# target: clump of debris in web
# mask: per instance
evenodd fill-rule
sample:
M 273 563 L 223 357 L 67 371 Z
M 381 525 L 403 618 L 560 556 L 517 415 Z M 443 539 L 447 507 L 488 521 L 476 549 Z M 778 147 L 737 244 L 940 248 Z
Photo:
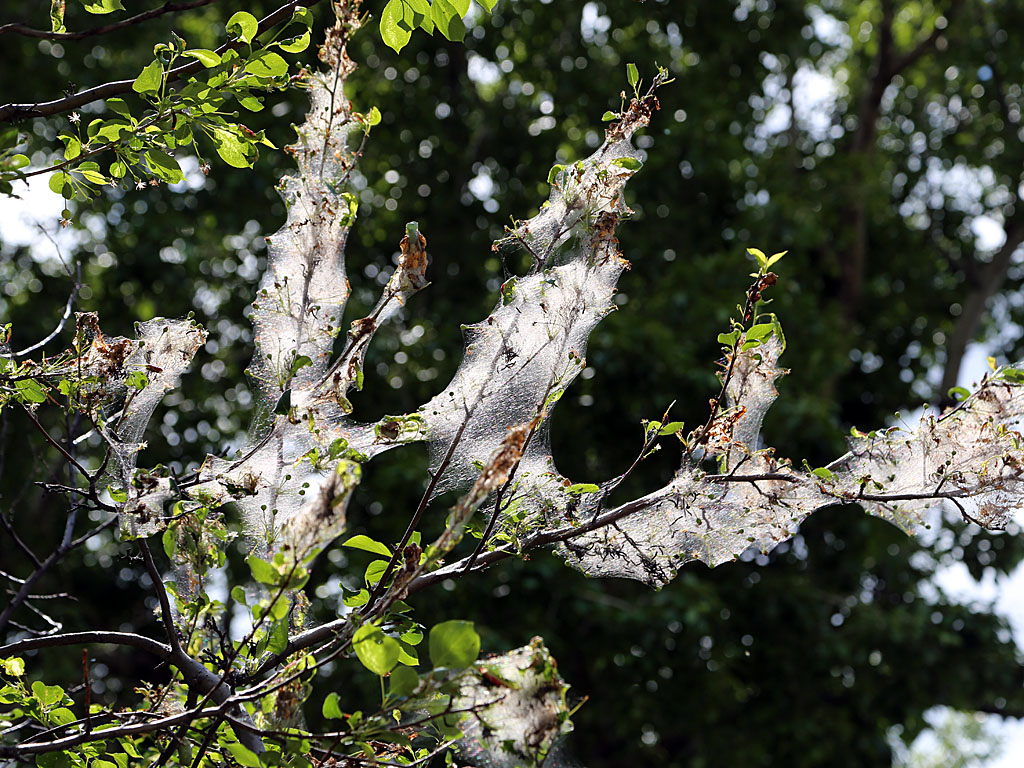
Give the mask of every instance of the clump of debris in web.
M 100 330 L 96 313 L 80 313 L 77 318 L 78 358 L 74 361 L 75 373 L 85 380 L 92 379 L 101 383 L 87 386 L 103 388 L 102 399 L 106 401 L 105 413 L 98 423 L 98 431 L 108 445 L 119 491 L 127 496 L 120 515 L 121 528 L 127 535 L 148 535 L 158 530 L 158 515 L 148 513 L 145 505 L 140 505 L 138 499 L 150 490 L 145 479 L 135 479 L 135 470 L 138 454 L 145 446 L 143 435 L 154 411 L 167 392 L 174 388 L 197 351 L 206 341 L 207 333 L 190 320 L 171 320 L 156 318 L 136 325 L 137 338 L 105 337 Z
M 539 638 L 534 638 L 529 645 L 500 656 L 481 659 L 474 669 L 463 675 L 459 696 L 452 698 L 455 711 L 468 711 L 462 719 L 463 738 L 459 744 L 460 757 L 478 768 L 511 768 L 524 765 L 548 765 L 546 759 L 560 739 L 572 730 L 566 699 L 567 685 L 558 673 L 557 664 Z

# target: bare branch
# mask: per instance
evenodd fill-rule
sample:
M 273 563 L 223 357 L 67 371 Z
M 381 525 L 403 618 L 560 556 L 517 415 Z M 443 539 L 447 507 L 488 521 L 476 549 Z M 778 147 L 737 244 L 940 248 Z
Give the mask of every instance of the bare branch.
M 129 646 L 144 650 L 165 659 L 170 659 L 173 650 L 169 646 L 138 634 L 113 631 L 88 631 L 82 632 L 62 634 L 22 640 L 0 647 L 0 658 L 7 658 L 17 654 L 40 649 L 65 646 L 103 644 Z
M 161 618 L 171 647 L 176 654 L 182 650 L 173 618 L 166 589 L 164 587 L 162 577 L 154 561 L 148 542 L 143 538 L 139 538 L 138 544 L 144 560 L 146 568 L 158 597 L 161 608 Z

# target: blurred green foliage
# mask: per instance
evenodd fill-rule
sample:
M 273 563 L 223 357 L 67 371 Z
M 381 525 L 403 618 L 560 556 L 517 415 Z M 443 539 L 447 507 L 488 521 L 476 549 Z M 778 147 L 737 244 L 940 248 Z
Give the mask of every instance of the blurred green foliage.
M 362 317 L 390 272 L 405 221 L 417 220 L 429 242 L 432 283 L 373 344 L 355 413 L 366 420 L 414 409 L 448 381 L 461 356 L 460 324 L 486 316 L 503 281 L 525 266 L 490 251 L 506 222 L 533 214 L 547 195 L 547 169 L 585 156 L 600 140 L 602 113 L 619 109 L 627 61 L 649 77 L 658 62 L 677 79 L 660 93 L 661 109 L 638 144 L 648 156 L 626 195 L 636 216 L 618 232 L 633 270 L 620 281 L 619 308 L 591 338 L 587 372 L 563 400 L 552 426 L 555 459 L 573 482 L 596 482 L 621 473 L 642 443 L 641 418 L 657 418 L 673 400 L 672 418 L 699 424 L 715 391 L 716 340 L 746 287 L 747 246 L 789 251 L 772 307 L 786 326 L 790 369 L 764 431 L 781 454 L 818 466 L 841 453 L 850 426 L 873 427 L 942 395 L 937 386 L 950 335 L 993 251 L 978 245 L 979 216 L 1016 226 L 1022 154 L 1020 136 L 1024 9 L 1010 0 L 951 2 L 740 0 L 552 2 L 500 0 L 490 15 L 471 11 L 462 45 L 417 32 L 398 55 L 369 27 L 355 40 L 349 94 L 357 109 L 382 113 L 359 166 L 360 214 L 346 253 L 353 294 L 348 317 Z M 586 580 L 544 553 L 445 588 L 417 605 L 420 622 L 472 617 L 488 652 L 516 647 L 542 634 L 577 696 L 591 697 L 578 713 L 569 752 L 587 765 L 881 765 L 891 761 L 890 729 L 912 739 L 932 705 L 1024 715 L 1020 653 L 1003 618 L 949 600 L 931 584 L 937 570 L 962 562 L 974 578 L 1012 571 L 1024 554 L 1019 538 L 947 521 L 915 541 L 849 507 L 814 514 L 790 544 L 712 571 L 695 563 L 657 594 L 637 584 Z M 179 154 L 186 181 L 171 187 L 109 192 L 77 208 L 64 257 L 81 264 L 85 281 L 76 308 L 97 311 L 108 334 L 129 334 L 133 321 L 194 312 L 212 334 L 189 375 L 156 413 L 143 463 L 188 467 L 239 444 L 251 401 L 242 372 L 253 350 L 244 311 L 266 259 L 263 239 L 284 218 L 274 181 L 290 166 L 287 154 L 265 150 L 251 172 L 216 164 L 208 177 Z M 140 72 L 173 29 L 194 47 L 213 48 L 235 4 L 223 2 L 95 40 L 55 43 L 8 35 L 0 51 L 1 102 L 39 100 Z M 143 571 L 126 546 L 109 537 L 73 557 L 39 589 L 59 593 L 73 578 L 79 600 L 60 609 L 67 630 L 106 627 L 156 631 Z M 42 338 L 59 316 L 71 285 L 50 242 L 39 237 L 30 245 L 3 244 L 0 260 L 0 318 L 15 325 L 15 348 Z M 59 540 L 64 517 L 30 484 L 59 470 L 58 458 L 30 436 L 22 414 L 3 413 L 0 510 L 40 552 Z M 423 487 L 427 457 L 414 447 L 387 454 L 370 464 L 349 513 L 351 532 L 396 541 Z M 876 81 L 887 7 L 896 53 L 912 51 L 949 14 L 941 39 L 885 85 L 872 132 L 859 121 Z M 1021 357 L 1018 293 L 1024 270 L 1011 264 L 986 326 L 997 358 Z M 359 580 L 361 555 L 334 551 L 314 568 L 309 590 L 317 616 L 334 616 L 337 583 Z M 125 650 L 99 658 L 97 697 L 129 696 L 135 681 L 165 674 Z M 305 106 L 300 92 L 273 95 L 245 124 L 283 147 Z M 624 500 L 658 486 L 677 465 L 678 455 L 663 449 L 618 491 Z M 36 165 L 58 150 L 67 115 L 29 122 Z M 323 691 L 373 691 L 342 664 L 323 680 Z M 46 654 L 47 679 L 76 678 L 75 655 Z M 3 570 L 18 574 L 29 563 L 4 539 Z M 38 17 L 37 2 L 14 0 L 3 11 L 12 18 Z M 230 550 L 227 573 L 246 573 L 242 551 Z M 252 1 L 245 8 L 259 18 L 273 5 Z M 432 513 L 440 529 L 446 499 Z M 330 9 L 316 6 L 317 30 Z

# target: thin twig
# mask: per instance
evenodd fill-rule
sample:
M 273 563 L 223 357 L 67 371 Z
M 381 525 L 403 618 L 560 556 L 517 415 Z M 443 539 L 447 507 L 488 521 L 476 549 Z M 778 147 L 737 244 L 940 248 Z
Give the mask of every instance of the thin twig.
M 54 439 L 40 423 L 32 412 L 28 407 L 23 405 L 23 410 L 34 425 L 43 435 L 48 442 L 52 445 L 88 480 L 92 480 L 91 474 L 62 446 Z
M 173 651 L 178 652 L 182 651 L 174 621 L 167 593 L 164 587 L 161 575 L 155 563 L 146 538 L 139 538 L 138 543 L 148 573 L 154 585 L 161 606 L 162 620 L 164 627 Z

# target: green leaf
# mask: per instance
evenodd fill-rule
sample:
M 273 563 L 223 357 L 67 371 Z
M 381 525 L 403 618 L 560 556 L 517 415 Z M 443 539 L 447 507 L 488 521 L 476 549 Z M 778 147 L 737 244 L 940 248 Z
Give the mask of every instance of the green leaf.
M 296 373 L 304 367 L 313 365 L 310 357 L 306 355 L 299 355 L 293 360 L 290 370 L 290 375 L 294 376 Z
M 372 672 L 380 676 L 386 675 L 397 665 L 401 649 L 398 641 L 387 635 L 377 626 L 368 624 L 359 628 L 355 633 L 352 641 L 357 655 L 361 662 Z
M 606 122 L 618 119 L 619 115 L 617 113 L 610 111 L 606 111 L 601 118 L 603 122 Z
M 90 181 L 94 184 L 106 184 L 106 178 L 103 174 L 99 172 L 99 166 L 94 163 L 83 163 L 78 169 L 78 171 L 86 181 Z M 86 166 L 92 166 L 87 169 Z
M 51 0 L 50 11 L 51 31 L 55 33 L 61 33 L 66 32 L 66 28 L 64 24 L 64 17 L 66 4 L 66 0 Z
M 411 695 L 419 684 L 419 678 L 416 672 L 408 666 L 398 666 L 391 673 L 389 678 L 390 682 L 389 692 L 392 697 L 405 697 Z
M 43 387 L 35 379 L 26 379 L 14 382 L 19 398 L 24 401 L 34 403 L 42 403 L 46 401 L 46 393 Z
M 365 589 L 361 589 L 356 594 L 343 598 L 343 604 L 350 608 L 357 608 L 366 604 L 369 599 L 369 592 Z
M 178 549 L 177 538 L 177 532 L 175 527 L 166 527 L 161 537 L 163 548 L 168 557 L 173 560 L 176 555 Z M 123 495 L 124 498 L 119 499 L 115 497 L 115 493 L 119 493 L 114 489 L 108 489 L 112 499 L 120 503 L 127 501 L 127 493 L 121 492 L 117 495 Z
M 51 725 L 64 725 L 73 722 L 77 719 L 75 715 L 70 709 L 63 707 L 58 707 L 47 714 Z
M 788 253 L 788 249 L 787 251 L 780 252 L 772 255 L 766 262 L 766 269 L 772 266 Z
M 595 493 L 600 490 L 599 486 L 595 484 L 579 483 L 581 484 L 574 484 L 569 486 L 564 489 L 567 494 L 574 495 L 581 495 L 585 493 Z
M 281 579 L 280 575 L 271 564 L 255 555 L 250 555 L 246 560 L 250 567 L 254 579 L 263 584 L 274 585 L 278 583 Z
M 82 0 L 82 4 L 87 12 L 99 15 L 108 14 L 117 10 L 125 10 L 120 0 Z
M 257 156 L 255 147 L 250 143 L 244 141 L 235 133 L 225 128 L 215 126 L 213 136 L 214 146 L 219 156 L 228 164 L 237 168 L 247 168 L 253 165 Z
M 39 768 L 71 768 L 72 764 L 67 752 L 53 752 L 51 753 L 45 753 L 41 754 L 36 757 L 36 765 Z M 80 762 L 75 765 L 81 765 L 85 762 Z
M 37 680 L 31 684 L 32 693 L 42 706 L 49 707 L 61 701 L 64 697 L 64 690 L 58 686 L 49 686 L 42 682 Z
M 636 89 L 640 80 L 638 70 L 634 63 L 627 63 L 627 78 L 630 86 Z
M 158 149 L 150 149 L 145 154 L 145 158 L 148 166 L 153 175 L 160 179 L 169 183 L 175 183 L 184 180 L 184 175 L 177 161 L 170 155 Z
M 259 77 L 274 77 L 286 74 L 288 70 L 288 64 L 280 55 L 275 52 L 264 49 L 253 55 L 245 65 L 244 70 Z
M 286 415 L 290 412 L 291 406 L 291 388 L 283 392 L 274 407 L 274 413 L 280 415 Z
M 739 337 L 740 333 L 739 331 L 734 331 L 730 333 L 724 333 L 718 334 L 717 339 L 718 343 L 722 344 L 722 345 L 731 347 L 735 345 Z
M 226 745 L 229 753 L 235 761 L 246 768 L 260 768 L 262 764 L 258 755 L 250 750 L 240 743 L 233 742 Z
M 745 338 L 747 341 L 762 340 L 772 335 L 775 329 L 774 323 L 761 323 L 753 326 L 745 332 Z
M 658 432 L 658 436 L 664 436 L 676 434 L 682 430 L 684 426 L 684 422 L 680 421 L 676 421 L 674 422 L 670 422 L 661 427 Z
M 831 481 L 835 479 L 832 472 L 826 468 L 822 467 L 811 470 L 811 474 L 815 475 L 815 476 L 827 481 Z
M 61 194 L 65 186 L 68 182 L 68 175 L 62 171 L 54 173 L 49 179 L 48 184 L 49 187 L 54 193 Z
M 184 52 L 183 56 L 194 58 L 201 62 L 205 68 L 215 67 L 221 63 L 221 56 L 213 50 L 205 49 L 192 49 Z
M 262 130 L 255 135 L 254 140 L 257 143 L 262 144 L 271 148 L 272 149 L 277 149 L 276 145 L 268 139 L 267 139 L 265 135 L 265 131 Z
M 513 302 L 515 298 L 517 286 L 517 278 L 512 277 L 500 286 L 500 290 L 503 306 L 507 306 Z
M 297 6 L 294 10 L 289 23 L 297 23 L 305 25 L 308 28 L 312 28 L 314 20 L 313 14 L 308 8 L 301 6 Z
M 65 144 L 65 150 L 64 157 L 69 160 L 78 157 L 81 153 L 81 142 L 77 137 L 67 134 L 63 134 L 57 137 Z
M 126 385 L 139 390 L 143 389 L 149 384 L 148 379 L 145 373 L 141 371 L 134 371 L 126 377 Z
M 387 569 L 388 561 L 384 560 L 373 560 L 367 567 L 364 576 L 366 583 L 372 585 L 376 584 L 383 576 Z
M 232 15 L 226 23 L 226 29 L 228 32 L 244 42 L 248 43 L 252 41 L 258 30 L 258 22 L 252 14 L 244 11 L 239 11 Z
M 415 646 L 422 642 L 424 636 L 422 630 L 417 626 L 403 633 L 400 637 L 401 640 L 408 645 Z
M 124 133 L 131 131 L 132 126 L 128 121 L 122 118 L 113 118 L 108 120 L 98 120 L 91 122 L 88 131 L 90 137 L 102 141 L 116 141 L 120 139 Z
M 331 692 L 325 699 L 322 706 L 322 713 L 325 718 L 332 719 L 343 719 L 345 716 L 340 706 L 340 698 L 336 692 Z
M 159 61 L 155 60 L 147 65 L 133 83 L 131 88 L 136 92 L 142 94 L 155 94 L 159 92 L 163 78 L 163 68 Z
M 400 0 L 409 8 L 402 14 L 408 23 L 410 32 L 421 24 L 420 16 L 430 16 L 431 12 L 431 0 Z M 411 10 L 412 16 L 408 16 Z
M 547 179 L 547 183 L 550 185 L 554 185 L 556 183 L 558 175 L 564 170 L 565 166 L 561 164 L 555 164 L 550 170 Z
M 497 3 L 497 0 L 476 0 L 476 2 L 484 8 L 487 12 L 491 12 Z
M 254 112 L 262 111 L 264 107 L 263 103 L 256 97 L 249 95 L 242 95 L 236 94 L 236 98 L 241 105 L 248 110 Z
M 480 651 L 480 638 L 474 629 L 473 622 L 461 620 L 450 620 L 434 626 L 429 633 L 429 653 L 434 667 L 459 668 L 468 667 L 474 663 Z
M 404 12 L 405 19 L 411 24 L 410 33 L 417 27 L 424 29 L 427 33 L 432 35 L 434 30 L 434 23 L 432 17 L 431 4 L 426 0 L 403 0 L 406 6 L 410 9 L 412 14 L 410 19 L 408 10 Z
M 309 45 L 311 37 L 310 32 L 307 30 L 300 35 L 277 43 L 277 46 L 282 50 L 289 53 L 298 53 L 304 51 Z
M 611 161 L 613 165 L 632 171 L 639 171 L 643 166 L 641 161 L 632 157 L 620 157 L 622 158 L 617 158 Z
M 240 585 L 236 585 L 230 592 L 232 599 L 237 603 L 241 605 L 247 605 L 247 596 L 245 590 L 245 588 Z
M 24 167 L 30 164 L 30 160 L 25 154 L 15 154 L 7 158 L 6 165 L 9 170 L 16 170 Z
M 275 621 L 279 622 L 285 619 L 291 609 L 291 601 L 285 598 L 281 597 L 273 602 L 267 609 L 268 615 Z M 291 584 L 285 586 L 291 587 Z
M 379 109 L 375 106 L 373 106 L 366 115 L 366 122 L 368 126 L 375 126 L 379 124 L 382 118 Z
M 107 178 L 98 170 L 98 166 L 94 163 L 90 165 L 96 166 L 95 168 L 82 166 L 77 169 L 80 175 L 88 181 L 95 184 L 107 184 Z
M 462 42 L 465 37 L 465 26 L 461 15 L 450 0 L 434 0 L 431 6 L 432 21 L 447 39 L 454 42 Z
M 764 270 L 767 266 L 767 257 L 760 249 L 754 248 L 748 248 L 747 253 L 754 257 L 759 265 Z
M 130 118 L 131 114 L 130 110 L 126 102 L 122 99 L 114 97 L 106 100 L 105 105 L 108 109 L 116 113 L 125 117 Z
M 468 13 L 471 0 L 448 0 L 463 19 Z
M 273 654 L 281 653 L 287 647 L 288 641 L 288 621 L 278 621 L 273 627 L 270 633 L 270 640 L 266 648 L 267 652 Z M 287 601 L 280 601 L 285 603 L 287 606 Z
M 970 396 L 970 392 L 967 388 L 960 386 L 949 388 L 947 395 L 958 403 Z
M 376 541 L 365 535 L 360 534 L 352 537 L 343 543 L 342 546 L 361 550 L 388 557 L 392 557 L 392 552 L 388 547 L 381 543 Z
M 399 657 L 399 664 L 411 667 L 418 666 L 419 660 L 413 648 L 409 646 L 405 646 L 399 641 L 400 654 Z
M 5 659 L 0 659 L 0 668 L 7 674 L 17 677 L 25 675 L 25 667 L 24 660 L 19 657 L 10 657 Z
M 411 9 L 401 0 L 390 0 L 381 14 L 380 23 L 380 31 L 383 42 L 398 53 L 409 41 L 411 37 Z M 410 18 L 406 20 L 407 12 Z
M 422 29 L 429 35 L 434 35 L 434 23 L 430 15 L 430 0 L 400 0 L 406 6 L 402 10 L 402 19 L 401 26 L 408 29 L 411 34 L 418 28 Z

